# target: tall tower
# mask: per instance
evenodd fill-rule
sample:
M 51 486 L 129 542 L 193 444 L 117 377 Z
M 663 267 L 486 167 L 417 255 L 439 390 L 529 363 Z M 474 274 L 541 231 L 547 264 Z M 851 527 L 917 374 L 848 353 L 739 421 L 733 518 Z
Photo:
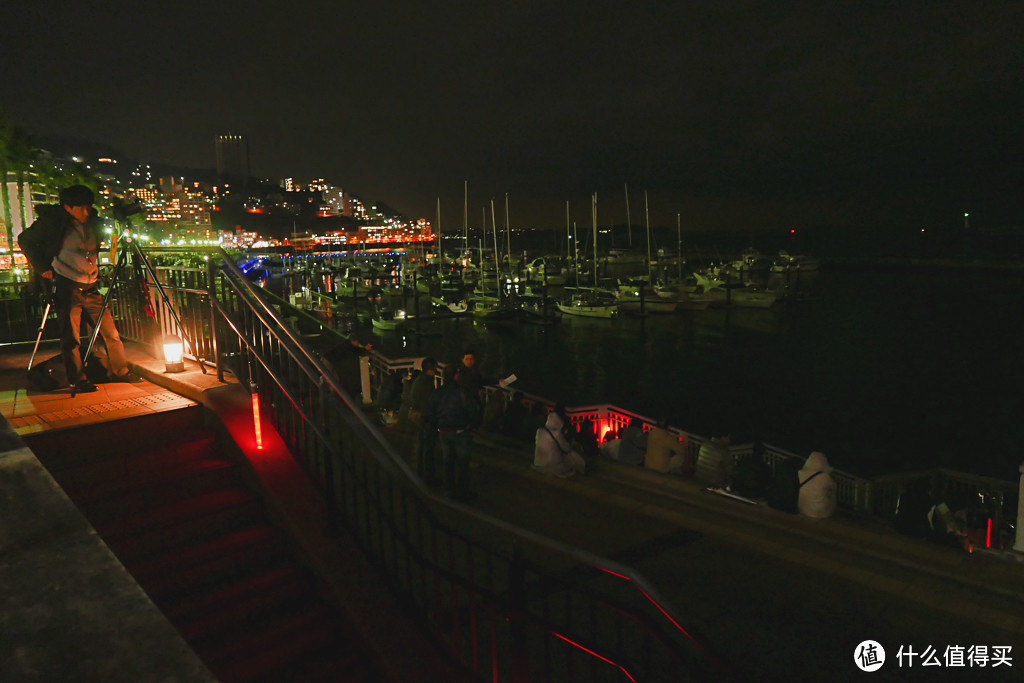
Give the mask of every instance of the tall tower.
M 245 188 L 249 174 L 249 159 L 246 140 L 244 136 L 229 133 L 217 137 L 215 142 L 216 150 L 216 160 L 218 179 L 221 184 L 228 184 L 237 188 Z

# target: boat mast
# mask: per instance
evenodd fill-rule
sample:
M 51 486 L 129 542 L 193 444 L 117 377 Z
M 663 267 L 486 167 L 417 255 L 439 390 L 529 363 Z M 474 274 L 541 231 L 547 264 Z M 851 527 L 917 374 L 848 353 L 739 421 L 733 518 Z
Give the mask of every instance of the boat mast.
M 492 224 L 494 247 L 494 255 L 496 274 L 497 295 L 500 300 L 501 297 L 500 275 L 499 264 L 498 251 L 497 234 L 495 218 L 494 203 L 492 198 L 491 203 Z
M 677 212 L 677 238 L 678 242 L 677 261 L 677 279 L 680 283 L 682 282 L 681 271 L 681 265 L 682 261 L 681 256 L 681 215 Z
M 570 213 L 569 202 L 567 199 L 566 204 L 566 216 L 567 238 L 567 260 L 571 260 L 571 250 L 573 241 L 572 236 L 570 229 Z
M 464 181 L 464 219 L 463 223 L 464 237 L 464 244 L 463 253 L 468 252 L 468 181 Z
M 505 218 L 506 240 L 507 257 L 511 267 L 511 255 L 510 230 L 509 213 L 509 199 L 507 191 L 505 194 Z
M 574 264 L 575 280 L 577 288 L 579 287 L 578 253 L 577 227 L 575 222 L 573 222 L 573 240 L 572 238 L 574 253 Z
M 593 269 L 594 273 L 594 286 L 597 287 L 598 283 L 597 267 L 598 263 L 597 250 L 597 195 L 595 192 L 592 196 L 592 219 L 593 231 L 594 253 Z
M 652 278 L 651 263 L 650 229 L 647 190 L 644 191 L 645 207 L 645 218 L 647 234 L 647 253 L 648 275 L 648 282 L 650 283 Z
M 631 225 L 630 212 L 629 207 L 629 203 L 628 184 L 624 183 L 625 195 L 626 206 L 627 222 L 627 226 L 629 243 L 629 247 L 632 248 Z

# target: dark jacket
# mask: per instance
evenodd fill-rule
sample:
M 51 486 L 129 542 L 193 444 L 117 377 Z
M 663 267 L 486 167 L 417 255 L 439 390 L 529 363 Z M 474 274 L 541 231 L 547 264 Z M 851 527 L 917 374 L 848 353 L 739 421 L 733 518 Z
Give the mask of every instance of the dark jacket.
M 74 219 L 60 204 L 36 205 L 37 219 L 18 235 L 18 244 L 36 274 L 52 270 L 52 262 L 59 252 L 65 237 L 74 224 Z M 88 221 L 87 228 L 95 232 L 99 244 L 98 224 L 93 213 L 93 218 Z
M 440 429 L 473 430 L 479 426 L 481 419 L 481 411 L 479 405 L 474 398 L 467 394 L 455 381 L 444 384 L 431 395 L 429 401 L 429 421 Z

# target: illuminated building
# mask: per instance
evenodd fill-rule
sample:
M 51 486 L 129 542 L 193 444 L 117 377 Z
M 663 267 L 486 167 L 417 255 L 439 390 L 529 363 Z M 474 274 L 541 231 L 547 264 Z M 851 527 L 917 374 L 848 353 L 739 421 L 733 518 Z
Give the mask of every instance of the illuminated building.
M 244 136 L 229 133 L 216 137 L 216 161 L 218 178 L 221 183 L 238 186 L 244 188 L 249 176 L 249 159 L 246 140 Z

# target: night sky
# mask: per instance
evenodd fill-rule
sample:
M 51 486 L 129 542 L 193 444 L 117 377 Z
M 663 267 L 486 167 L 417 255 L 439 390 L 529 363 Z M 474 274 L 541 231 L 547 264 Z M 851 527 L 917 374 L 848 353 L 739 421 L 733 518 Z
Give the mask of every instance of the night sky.
M 194 167 L 214 166 L 214 137 L 230 131 L 248 137 L 253 175 L 274 179 L 323 177 L 368 200 L 382 200 L 409 216 L 434 218 L 439 197 L 445 230 L 462 229 L 463 181 L 469 181 L 469 225 L 478 226 L 492 198 L 502 226 L 506 192 L 513 227 L 564 227 L 566 200 L 571 202 L 573 220 L 590 227 L 590 194 L 598 193 L 598 224 L 625 223 L 624 185 L 629 184 L 632 224 L 643 225 L 643 190 L 648 190 L 651 224 L 675 226 L 677 212 L 685 229 L 956 225 L 971 210 L 974 226 L 1020 224 L 1024 161 L 1023 2 L 984 0 L 805 2 L 729 0 L 710 2 L 455 2 L 299 3 L 135 2 L 73 3 L 38 0 L 4 4 L 0 48 L 0 107 L 32 134 L 92 139 L 147 161 Z

